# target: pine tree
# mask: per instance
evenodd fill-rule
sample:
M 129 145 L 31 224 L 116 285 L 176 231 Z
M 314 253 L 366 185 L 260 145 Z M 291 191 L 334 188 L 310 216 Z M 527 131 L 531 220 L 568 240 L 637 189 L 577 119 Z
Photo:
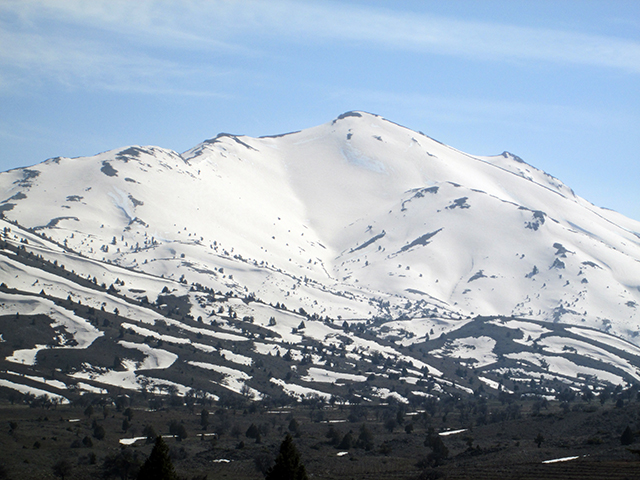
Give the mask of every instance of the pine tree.
M 287 434 L 280 447 L 280 452 L 276 458 L 274 466 L 269 469 L 266 474 L 265 480 L 309 480 L 304 465 L 302 464 L 300 456 L 296 448 L 291 435 Z
M 340 443 L 341 439 L 340 433 L 332 426 L 331 425 L 328 431 L 325 436 L 329 439 L 329 444 L 332 445 L 336 446 Z
M 351 431 L 346 434 L 345 435 L 342 440 L 338 446 L 339 449 L 344 450 L 348 450 L 352 448 L 354 442 L 353 441 L 353 437 Z
M 105 457 L 102 469 L 103 478 L 110 478 L 114 477 L 126 480 L 129 479 L 135 478 L 140 468 L 141 462 L 139 458 L 139 452 L 135 452 L 130 449 L 126 448 L 114 453 L 110 454 Z M 94 464 L 96 460 L 94 457 Z
M 203 429 L 203 430 L 207 430 L 209 423 L 209 413 L 206 409 L 202 409 L 200 416 L 200 423 Z
M 622 434 L 620 440 L 622 445 L 630 445 L 632 444 L 634 440 L 634 436 L 633 432 L 630 427 L 628 425 Z
M 259 431 L 256 425 L 252 423 L 248 429 L 245 434 L 247 438 L 257 438 L 259 435 Z
M 356 445 L 358 448 L 362 448 L 368 451 L 372 450 L 374 446 L 374 438 L 372 432 L 368 429 L 364 423 L 363 423 L 361 427 L 358 439 Z
M 3 463 L 0 463 L 0 480 L 9 480 L 10 477 L 9 472 Z
M 298 433 L 299 429 L 299 424 L 295 418 L 292 418 L 289 424 L 288 428 L 290 432 L 294 433 Z
M 448 456 L 449 452 L 441 437 L 435 433 L 434 429 L 431 427 L 428 432 L 427 437 L 424 442 L 424 445 L 431 448 L 432 452 L 427 456 L 427 460 L 429 464 L 433 466 L 437 466 L 441 465 Z
M 136 480 L 176 480 L 178 479 L 169 455 L 169 448 L 163 440 L 161 436 L 158 436 L 152 451 L 149 457 L 145 462 L 139 472 Z
M 72 469 L 72 465 L 70 461 L 66 459 L 61 459 L 52 468 L 54 476 L 59 477 L 63 480 L 71 474 Z
M 149 444 L 154 442 L 157 436 L 157 434 L 155 430 L 152 425 L 148 425 L 143 428 L 142 434 L 147 437 L 146 443 Z

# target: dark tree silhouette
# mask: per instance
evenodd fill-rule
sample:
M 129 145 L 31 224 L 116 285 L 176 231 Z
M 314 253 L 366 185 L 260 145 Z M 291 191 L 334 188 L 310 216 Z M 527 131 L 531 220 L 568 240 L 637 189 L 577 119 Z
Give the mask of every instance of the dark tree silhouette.
M 273 460 L 270 455 L 264 452 L 259 452 L 254 458 L 254 463 L 255 467 L 262 475 L 266 475 L 268 471 L 273 465 Z
M 70 461 L 66 459 L 62 459 L 55 463 L 52 469 L 54 476 L 59 477 L 63 480 L 71 473 L 72 469 L 72 465 Z
M 353 438 L 351 431 L 350 431 L 343 437 L 339 445 L 338 444 L 338 448 L 344 450 L 348 450 L 352 448 L 354 443 Z
M 279 453 L 275 460 L 275 464 L 266 472 L 265 480 L 309 480 L 304 465 L 302 464 L 300 456 L 296 448 L 291 435 L 287 434 L 280 447 Z
M 424 442 L 424 445 L 431 448 L 432 452 L 427 456 L 427 461 L 430 465 L 435 466 L 439 466 L 448 458 L 449 452 L 441 437 L 431 428 L 430 428 L 426 438 Z
M 171 420 L 169 427 L 170 435 L 174 435 L 177 441 L 181 441 L 187 438 L 188 434 L 184 425 L 184 424 L 180 423 L 175 420 Z
M 299 424 L 295 418 L 292 418 L 290 422 L 288 427 L 289 431 L 297 434 L 299 431 Z
M 203 430 L 207 430 L 209 423 L 209 413 L 206 409 L 202 409 L 201 413 L 200 414 L 200 423 L 203 429 Z
M 392 433 L 395 428 L 397 424 L 397 423 L 396 419 L 390 418 L 385 423 L 385 428 L 390 432 L 388 433 Z
M 630 445 L 633 443 L 634 439 L 634 435 L 630 427 L 628 425 L 622 434 L 620 440 L 622 445 Z
M 154 442 L 157 436 L 157 434 L 155 430 L 152 425 L 148 425 L 144 427 L 142 434 L 147 437 L 146 443 L 149 444 Z
M 0 480 L 9 480 L 10 476 L 8 471 L 6 467 L 3 463 L 0 463 Z
M 356 445 L 358 448 L 362 448 L 368 451 L 372 450 L 374 446 L 374 437 L 371 431 L 367 428 L 364 422 L 361 427 L 360 431 Z
M 101 440 L 105 439 L 106 432 L 103 426 L 96 423 L 95 423 L 93 427 L 93 435 L 96 439 Z
M 341 439 L 340 433 L 332 426 L 331 425 L 328 431 L 325 436 L 328 440 L 329 444 L 332 445 L 336 446 L 340 443 Z
M 252 423 L 248 429 L 245 434 L 247 438 L 257 438 L 259 435 L 259 431 L 256 425 Z
M 178 480 L 177 476 L 170 458 L 169 448 L 163 440 L 161 436 L 158 436 L 152 451 L 150 455 L 141 468 L 137 477 L 137 480 Z
M 105 457 L 102 469 L 104 478 L 110 478 L 115 477 L 121 480 L 128 480 L 135 477 L 140 467 L 141 462 L 138 457 L 138 452 L 133 452 L 129 449 L 124 449 L 116 453 L 108 455 Z

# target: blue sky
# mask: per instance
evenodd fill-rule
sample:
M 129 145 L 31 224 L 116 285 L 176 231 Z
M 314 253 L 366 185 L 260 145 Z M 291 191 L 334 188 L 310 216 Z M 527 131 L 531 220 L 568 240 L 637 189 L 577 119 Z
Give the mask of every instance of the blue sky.
M 283 133 L 322 124 L 351 109 L 373 112 L 471 154 L 492 155 L 507 150 L 564 181 L 585 199 L 640 220 L 640 0 L 554 0 L 344 1 L 304 0 L 173 1 L 125 0 L 0 0 L 0 170 L 35 164 L 54 156 L 84 156 L 132 144 L 161 146 L 181 152 L 222 131 L 255 136 Z

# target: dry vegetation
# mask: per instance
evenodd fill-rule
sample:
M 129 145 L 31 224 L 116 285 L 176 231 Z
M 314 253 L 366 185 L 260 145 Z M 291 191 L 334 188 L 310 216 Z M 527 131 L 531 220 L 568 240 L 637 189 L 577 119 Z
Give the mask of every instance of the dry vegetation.
M 627 479 L 640 478 L 640 465 L 633 436 L 638 434 L 640 405 L 635 388 L 618 392 L 609 400 L 575 398 L 570 402 L 508 398 L 486 401 L 477 398 L 433 401 L 414 406 L 396 405 L 330 405 L 314 402 L 282 406 L 269 406 L 240 399 L 224 405 L 179 398 L 145 398 L 141 395 L 112 398 L 84 395 L 71 405 L 52 405 L 30 398 L 4 402 L 0 407 L 3 428 L 0 432 L 0 478 L 23 479 L 61 478 L 60 461 L 66 461 L 66 479 L 103 478 L 135 478 L 135 471 L 151 452 L 152 444 L 141 439 L 129 447 L 120 444 L 119 439 L 151 435 L 150 426 L 156 434 L 184 436 L 167 439 L 176 471 L 184 479 L 263 479 L 263 473 L 272 462 L 286 433 L 292 433 L 310 478 L 321 479 L 493 479 L 504 478 L 539 479 L 596 478 Z M 541 462 L 566 457 L 579 457 L 571 461 L 546 464 Z M 466 428 L 463 432 L 442 436 L 437 433 Z M 622 436 L 627 426 L 632 435 L 629 439 Z

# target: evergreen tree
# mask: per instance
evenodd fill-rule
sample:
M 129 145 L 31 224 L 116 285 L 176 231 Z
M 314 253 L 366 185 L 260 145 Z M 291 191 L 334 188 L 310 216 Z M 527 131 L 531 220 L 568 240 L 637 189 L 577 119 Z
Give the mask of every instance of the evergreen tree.
M 66 459 L 61 459 L 52 468 L 54 476 L 59 477 L 63 480 L 68 476 L 69 476 L 72 470 L 72 465 L 70 461 Z
M 147 437 L 146 443 L 149 444 L 154 442 L 157 436 L 157 434 L 155 430 L 152 425 L 148 425 L 143 428 L 142 434 Z
M 115 477 L 121 480 L 126 480 L 135 478 L 139 470 L 141 463 L 138 452 L 134 452 L 130 449 L 126 448 L 115 453 L 107 455 L 104 460 L 102 468 L 103 477 L 107 479 Z
M 358 448 L 362 448 L 368 451 L 372 450 L 374 446 L 374 437 L 371 431 L 367 428 L 364 422 L 361 427 L 357 443 L 356 445 Z
M 332 445 L 336 446 L 340 443 L 341 439 L 340 433 L 332 426 L 331 425 L 328 431 L 325 436 L 328 438 L 329 444 Z
M 175 420 L 171 420 L 169 427 L 170 435 L 174 435 L 177 441 L 181 441 L 187 438 L 188 434 L 184 425 L 184 424 L 180 423 Z
M 4 464 L 2 463 L 0 463 L 0 480 L 9 480 L 10 476 L 8 471 Z
M 622 445 L 630 445 L 633 443 L 634 439 L 634 435 L 630 427 L 628 425 L 622 434 L 620 440 Z
M 252 423 L 248 429 L 245 434 L 247 438 L 257 438 L 259 435 L 259 431 L 256 425 Z
M 96 439 L 101 440 L 105 439 L 106 432 L 103 426 L 98 424 L 94 421 L 93 430 L 93 435 Z
M 389 431 L 387 432 L 392 433 L 395 428 L 397 424 L 397 423 L 396 419 L 392 418 L 389 418 L 385 423 L 385 428 Z
M 434 429 L 430 428 L 428 432 L 427 437 L 424 442 L 424 445 L 431 448 L 431 453 L 427 457 L 427 463 L 435 467 L 440 465 L 448 458 L 449 452 L 441 437 L 435 433 Z
M 280 452 L 276 458 L 274 466 L 269 469 L 266 474 L 265 480 L 309 480 L 304 465 L 302 464 L 300 456 L 296 448 L 291 435 L 287 434 L 280 447 Z
M 295 418 L 292 418 L 289 424 L 288 428 L 290 432 L 295 433 L 297 434 L 299 431 L 299 424 Z
M 354 442 L 353 441 L 353 437 L 351 431 L 344 436 L 342 440 L 338 446 L 338 448 L 344 450 L 348 450 L 352 448 Z
M 150 455 L 141 468 L 138 475 L 137 480 L 176 480 L 178 479 L 171 461 L 168 447 L 163 440 L 161 436 L 158 436 L 152 451 Z
M 207 430 L 209 423 L 209 413 L 206 409 L 202 409 L 200 416 L 200 423 L 203 429 L 203 430 Z

